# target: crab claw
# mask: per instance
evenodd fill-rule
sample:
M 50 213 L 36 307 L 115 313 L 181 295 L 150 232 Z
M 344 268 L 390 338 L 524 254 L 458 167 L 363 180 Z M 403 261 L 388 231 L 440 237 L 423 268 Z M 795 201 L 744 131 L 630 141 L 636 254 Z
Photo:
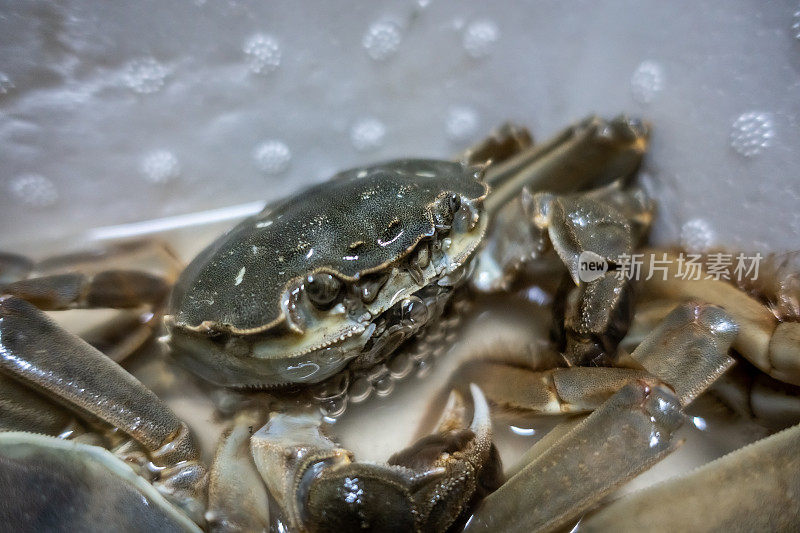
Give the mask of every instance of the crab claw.
M 352 453 L 339 447 L 320 431 L 321 417 L 315 414 L 276 413 L 267 424 L 252 437 L 251 446 L 255 462 L 273 497 L 282 509 L 289 526 L 294 530 L 308 532 L 345 531 L 416 531 L 445 530 L 457 521 L 465 519 L 474 505 L 502 482 L 501 465 L 492 441 L 488 406 L 479 388 L 472 384 L 471 389 L 474 411 L 471 423 L 466 420 L 467 405 L 459 393 L 452 393 L 436 432 L 423 438 L 390 458 L 386 465 L 354 462 Z

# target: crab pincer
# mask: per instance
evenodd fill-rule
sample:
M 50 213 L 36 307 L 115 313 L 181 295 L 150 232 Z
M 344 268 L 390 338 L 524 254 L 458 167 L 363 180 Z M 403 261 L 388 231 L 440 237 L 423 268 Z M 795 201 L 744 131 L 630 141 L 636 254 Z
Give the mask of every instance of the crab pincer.
M 492 443 L 488 406 L 479 389 L 474 385 L 471 389 L 474 412 L 471 423 L 465 419 L 466 405 L 458 393 L 454 392 L 434 434 L 425 437 L 390 458 L 387 464 L 381 465 L 355 462 L 351 451 L 340 448 L 321 431 L 319 413 L 274 414 L 269 422 L 252 437 L 251 446 L 256 464 L 273 496 L 283 511 L 285 519 L 292 530 L 308 532 L 347 531 L 443 531 L 458 521 L 464 521 L 475 502 L 503 482 L 499 457 Z

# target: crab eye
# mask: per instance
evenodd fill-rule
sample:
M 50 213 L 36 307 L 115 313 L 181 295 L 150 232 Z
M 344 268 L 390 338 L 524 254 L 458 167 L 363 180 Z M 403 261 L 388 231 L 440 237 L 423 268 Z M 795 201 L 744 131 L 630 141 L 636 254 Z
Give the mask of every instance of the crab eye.
M 327 273 L 317 273 L 307 275 L 304 285 L 306 293 L 311 301 L 316 305 L 323 308 L 331 305 L 337 298 L 341 289 L 341 284 L 339 280 L 332 275 Z
M 445 204 L 448 212 L 452 214 L 456 213 L 460 209 L 461 205 L 461 199 L 459 195 L 453 193 L 445 196 Z
M 455 214 L 461 208 L 461 199 L 459 195 L 454 193 L 450 193 L 439 200 L 436 207 L 435 217 L 438 224 L 445 226 L 449 226 L 453 219 Z

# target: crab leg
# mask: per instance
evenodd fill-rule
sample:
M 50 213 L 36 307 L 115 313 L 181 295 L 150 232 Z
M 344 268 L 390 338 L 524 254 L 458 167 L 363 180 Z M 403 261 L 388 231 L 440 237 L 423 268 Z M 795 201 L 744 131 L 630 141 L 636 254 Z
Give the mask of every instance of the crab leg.
M 161 311 L 171 286 L 162 278 L 142 271 L 109 270 L 94 274 L 76 273 L 57 274 L 22 280 L 0 287 L 0 294 L 8 294 L 24 299 L 43 310 L 86 309 L 108 308 L 119 309 L 138 309 L 139 312 L 129 312 L 92 330 L 87 338 L 88 342 L 105 353 L 114 361 L 121 361 L 145 344 L 152 336 L 162 317 Z M 144 313 L 140 309 L 144 304 L 148 307 Z
M 70 432 L 75 427 L 76 421 L 74 415 L 67 410 L 35 392 L 29 388 L 3 374 L 0 374 L 0 431 L 25 431 L 55 436 Z
M 563 330 L 560 334 L 565 357 L 570 364 L 607 363 L 629 326 L 632 316 L 630 281 L 606 269 L 617 262 L 619 257 L 630 253 L 647 228 L 653 211 L 653 205 L 640 190 L 622 191 L 617 182 L 611 186 L 586 193 L 560 196 L 547 192 L 538 193 L 532 197 L 532 222 L 542 231 L 546 231 L 552 245 L 566 267 L 574 284 L 562 289 L 563 295 L 556 298 L 555 314 L 560 320 L 563 314 Z M 587 270 L 594 265 L 606 267 L 598 270 Z
M 130 310 L 81 336 L 116 362 L 122 361 L 151 339 L 161 321 L 163 307 L 171 285 L 182 270 L 182 264 L 170 247 L 160 241 L 146 240 L 114 244 L 100 249 L 52 257 L 36 263 L 26 258 L 0 253 L 0 293 L 16 295 L 45 310 L 110 308 Z
M 800 388 L 774 379 L 758 370 L 739 365 L 716 382 L 711 389 L 713 396 L 731 410 L 763 427 L 773 430 L 781 430 L 800 422 Z
M 800 385 L 800 322 L 781 322 L 761 303 L 725 281 L 712 279 L 690 280 L 680 279 L 677 257 L 669 255 L 668 270 L 662 277 L 656 276 L 640 282 L 638 298 L 643 301 L 659 299 L 666 299 L 674 301 L 691 300 L 706 302 L 724 308 L 739 326 L 739 333 L 733 343 L 733 348 L 761 370 L 778 379 L 794 385 Z M 643 271 L 649 271 L 649 261 L 654 255 L 645 252 Z
M 111 308 L 120 309 L 138 309 L 140 312 L 129 312 L 93 330 L 87 339 L 91 344 L 105 353 L 113 360 L 119 362 L 142 346 L 151 338 L 161 318 L 161 310 L 170 288 L 163 278 L 145 272 L 135 271 L 114 270 L 91 274 L 77 273 L 57 274 L 21 280 L 0 287 L 0 294 L 8 294 L 24 299 L 43 310 Z M 149 308 L 143 313 L 140 309 L 144 304 Z
M 23 257 L 0 252 L 0 291 L 23 298 L 44 310 L 56 310 L 74 308 L 134 308 L 144 304 L 161 304 L 172 283 L 182 269 L 179 259 L 167 245 L 156 241 L 138 241 L 105 247 L 99 250 L 52 257 L 36 263 Z M 132 264 L 136 265 L 136 269 L 129 269 Z
M 635 306 L 635 311 L 628 330 L 624 338 L 620 341 L 619 348 L 628 352 L 632 352 L 644 339 L 647 335 L 661 323 L 667 315 L 675 309 L 677 302 L 666 300 L 658 300 L 654 301 L 645 301 L 637 302 Z
M 796 453 L 800 445 L 800 426 L 795 426 L 733 452 L 696 470 L 690 474 L 669 480 L 621 499 L 581 520 L 580 531 L 592 532 L 597 531 L 696 531 L 701 524 L 703 531 L 797 531 L 800 526 L 800 454 Z
M 209 503 L 206 515 L 210 531 L 269 531 L 270 525 L 267 490 L 254 463 L 250 448 L 250 439 L 255 429 L 264 423 L 264 417 L 257 409 L 238 412 L 232 426 L 222 436 L 209 473 Z
M 713 395 L 736 413 L 754 421 L 760 425 L 774 430 L 783 429 L 800 421 L 800 388 L 778 380 L 752 367 L 739 365 L 726 373 L 710 387 Z M 641 344 L 646 335 L 655 329 L 674 308 L 675 301 L 659 300 L 639 303 L 628 333 L 620 344 L 623 350 L 629 351 Z
M 617 345 L 626 333 L 631 317 L 631 309 L 630 284 L 625 280 L 617 279 L 612 273 L 608 272 L 589 283 L 581 283 L 573 288 L 562 298 L 557 298 L 558 302 L 555 309 L 559 316 L 563 314 L 564 336 L 564 355 L 569 364 L 575 365 L 598 364 L 607 364 L 609 355 L 615 353 Z
M 654 376 L 673 387 L 683 405 L 687 405 L 733 365 L 734 361 L 727 353 L 738 328 L 723 310 L 717 307 L 692 303 L 686 303 L 677 307 L 652 331 L 632 354 L 630 363 L 641 368 L 599 367 L 581 367 L 559 368 L 537 371 L 516 362 L 493 359 L 478 359 L 465 362 L 456 371 L 444 390 L 464 390 L 469 383 L 478 383 L 493 411 L 512 417 L 523 415 L 552 415 L 584 413 L 594 410 L 628 382 Z M 419 433 L 423 433 L 430 424 L 430 413 L 423 419 Z
M 551 531 L 567 525 L 628 479 L 645 470 L 677 448 L 671 437 L 683 422 L 679 400 L 656 380 L 638 380 L 623 387 L 601 406 L 509 480 L 499 489 L 487 497 L 466 527 L 465 532 L 488 531 Z
M 182 500 L 195 516 L 201 510 L 205 479 L 205 468 L 199 461 L 199 451 L 186 425 L 150 391 L 118 365 L 76 336 L 64 330 L 30 303 L 12 296 L 1 296 L 0 301 L 0 370 L 31 388 L 45 392 L 48 396 L 80 413 L 86 413 L 120 429 L 132 437 L 149 451 L 152 461 L 163 469 L 161 473 L 160 488 Z
M 738 332 L 738 327 L 728 314 L 719 307 L 691 302 L 687 302 L 676 307 L 642 342 L 630 356 L 647 371 L 672 386 L 678 395 L 682 405 L 687 405 L 733 365 L 735 361 L 727 353 Z
M 564 526 L 625 480 L 641 472 L 674 448 L 670 443 L 670 436 L 682 423 L 681 402 L 689 402 L 733 364 L 727 353 L 737 329 L 730 317 L 718 307 L 688 303 L 678 307 L 646 338 L 632 355 L 632 359 L 657 377 L 640 377 L 628 383 L 584 420 L 573 427 L 565 426 L 567 433 L 547 439 L 550 446 L 535 445 L 526 456 L 531 462 L 525 466 L 494 494 L 488 497 L 471 522 L 468 531 L 493 530 L 546 531 Z M 531 509 L 521 500 L 538 496 L 548 498 L 547 502 L 522 516 L 512 513 L 516 508 Z M 587 476 L 589 459 L 602 467 L 593 469 L 599 474 L 587 482 L 579 481 Z M 589 398 L 596 384 L 590 381 L 588 386 L 576 387 L 577 392 L 585 391 Z M 668 380 L 678 393 L 679 399 L 660 384 Z M 592 376 L 601 368 L 579 369 Z M 579 493 L 572 487 L 582 487 Z
M 633 380 L 646 378 L 650 375 L 645 371 L 637 369 L 606 367 L 583 367 L 559 368 L 537 371 L 513 362 L 478 359 L 467 361 L 458 368 L 442 391 L 457 390 L 464 396 L 472 382 L 478 384 L 493 412 L 493 417 L 514 420 L 521 416 L 578 414 L 592 412 L 627 383 Z M 424 435 L 431 429 L 436 409 L 445 400 L 442 393 L 430 403 L 431 408 L 420 424 L 417 435 Z
M 521 456 L 516 463 L 505 470 L 506 475 L 510 478 L 514 476 L 529 464 L 530 464 L 579 424 L 587 417 L 583 415 L 578 415 L 567 418 L 554 427 L 525 452 Z
M 155 239 L 140 240 L 123 242 L 106 245 L 93 249 L 49 257 L 35 263 L 31 271 L 34 276 L 43 276 L 78 271 L 89 273 L 95 273 L 108 270 L 130 269 L 133 265 L 135 270 L 154 273 L 164 278 L 170 283 L 174 282 L 183 269 L 184 265 L 173 249 L 165 242 Z
M 583 189 L 596 184 L 630 176 L 639 166 L 648 142 L 649 133 L 647 127 L 638 121 L 620 117 L 608 121 L 592 116 L 558 134 L 544 144 L 536 145 L 501 163 L 489 166 L 486 172 L 485 179 L 494 190 L 484 203 L 488 213 L 493 213 L 518 194 L 523 187 L 527 186 L 534 190 L 544 190 L 560 193 Z
M 533 139 L 528 129 L 509 122 L 503 124 L 478 144 L 472 146 L 457 158 L 467 165 L 497 164 L 505 161 L 533 145 Z
M 157 305 L 164 301 L 170 286 L 161 278 L 148 273 L 137 271 L 112 270 L 90 275 L 80 273 L 58 274 L 22 280 L 0 287 L 0 292 L 24 299 L 43 310 L 60 310 L 76 308 L 106 308 L 127 309 L 139 307 L 144 304 Z

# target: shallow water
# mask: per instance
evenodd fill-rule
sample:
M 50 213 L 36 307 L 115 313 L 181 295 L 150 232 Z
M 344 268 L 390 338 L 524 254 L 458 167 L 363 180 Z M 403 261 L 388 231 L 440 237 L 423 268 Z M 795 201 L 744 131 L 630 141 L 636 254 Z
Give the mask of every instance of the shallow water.
M 548 340 L 548 314 L 545 308 L 530 302 L 488 299 L 477 303 L 476 309 L 463 323 L 457 341 L 424 377 L 410 376 L 397 384 L 394 391 L 387 397 L 372 396 L 362 403 L 350 405 L 345 413 L 327 428 L 338 442 L 355 453 L 357 460 L 367 462 L 382 462 L 395 452 L 414 441 L 420 421 L 429 409 L 442 409 L 432 403 L 458 365 L 469 358 L 493 354 L 501 345 L 505 350 L 516 349 L 535 355 Z M 228 422 L 217 414 L 213 397 L 215 389 L 175 364 L 157 343 L 125 362 L 124 366 L 167 403 L 197 434 L 205 460 L 210 463 L 219 437 Z M 677 437 L 686 441 L 678 451 L 623 487 L 609 498 L 643 488 L 656 482 L 690 470 L 765 435 L 764 431 L 749 423 L 744 423 L 714 402 L 701 399 L 688 410 L 687 421 Z M 506 470 L 515 465 L 526 450 L 545 435 L 562 418 L 541 416 L 517 420 L 494 420 L 495 439 Z M 189 258 L 202 247 L 203 241 L 195 239 L 189 242 L 177 235 L 170 240 L 185 258 Z M 84 312 L 60 313 L 60 320 L 73 329 L 85 329 L 91 317 Z

